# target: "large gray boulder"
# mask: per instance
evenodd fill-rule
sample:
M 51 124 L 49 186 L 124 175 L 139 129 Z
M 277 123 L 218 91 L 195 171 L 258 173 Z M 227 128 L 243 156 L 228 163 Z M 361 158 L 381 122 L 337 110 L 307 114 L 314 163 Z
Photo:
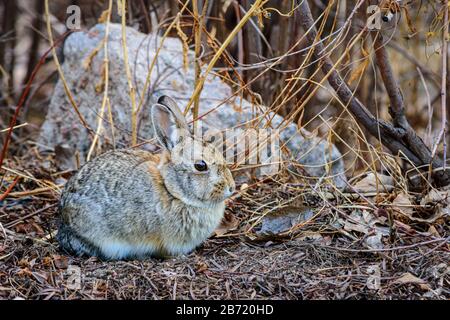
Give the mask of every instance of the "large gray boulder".
M 214 128 L 220 130 L 238 127 L 245 129 L 256 125 L 260 128 L 270 127 L 283 129 L 279 131 L 280 144 L 287 147 L 282 153 L 282 158 L 293 172 L 312 179 L 327 178 L 338 187 L 345 186 L 344 164 L 340 153 L 336 147 L 317 137 L 310 137 L 310 133 L 303 129 L 299 130 L 295 124 L 283 124 L 283 117 L 270 112 L 264 117 L 259 116 L 266 110 L 264 106 L 257 106 L 233 94 L 232 88 L 225 83 L 217 75 L 209 74 L 206 79 L 200 98 L 200 115 L 206 114 L 202 119 L 202 129 Z M 184 69 L 183 60 L 183 46 L 178 38 L 166 38 L 161 45 L 162 38 L 155 35 L 145 35 L 127 26 L 126 31 L 128 54 L 128 60 L 138 103 L 144 86 L 150 65 L 155 58 L 157 48 L 162 45 L 161 49 L 150 77 L 150 87 L 146 95 L 147 100 L 138 114 L 138 142 L 150 139 L 153 133 L 149 116 L 149 108 L 161 94 L 167 94 L 176 100 L 181 107 L 185 107 L 195 87 L 194 64 L 194 56 L 192 51 L 187 51 L 188 65 Z M 69 88 L 80 113 L 90 128 L 97 130 L 103 95 L 104 52 L 102 42 L 105 36 L 105 24 L 98 24 L 90 30 L 78 32 L 69 36 L 65 42 L 63 71 Z M 129 93 L 123 53 L 121 24 L 110 24 L 108 41 L 109 79 L 108 95 L 111 107 L 111 117 L 108 110 L 104 110 L 100 139 L 96 151 L 101 152 L 112 147 L 113 142 L 117 147 L 130 147 L 131 137 L 131 101 Z M 92 144 L 92 135 L 82 124 L 78 116 L 68 99 L 61 78 L 56 85 L 45 121 L 42 127 L 39 142 L 51 148 L 61 145 L 77 150 L 83 160 Z M 110 117 L 115 124 L 112 128 Z M 192 116 L 188 114 L 189 121 Z

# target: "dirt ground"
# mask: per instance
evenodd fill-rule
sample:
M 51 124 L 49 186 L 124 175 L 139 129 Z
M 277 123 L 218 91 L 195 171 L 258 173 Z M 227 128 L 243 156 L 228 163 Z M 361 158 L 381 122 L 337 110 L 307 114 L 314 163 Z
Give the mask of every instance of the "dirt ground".
M 190 255 L 162 260 L 104 262 L 93 258 L 75 258 L 60 252 L 53 237 L 56 226 L 56 216 L 58 193 L 42 186 L 43 182 L 61 184 L 71 173 L 55 173 L 51 160 L 44 155 L 35 160 L 44 165 L 48 159 L 50 165 L 45 168 L 36 164 L 33 157 L 7 162 L 5 167 L 29 174 L 36 180 L 20 179 L 0 205 L 0 299 L 446 299 L 450 298 L 448 264 L 448 226 L 444 220 L 433 224 L 434 235 L 424 231 L 430 227 L 423 224 L 402 222 L 395 218 L 390 235 L 382 238 L 382 248 L 374 249 L 366 246 L 367 235 L 336 226 L 335 220 L 346 213 L 340 200 L 324 203 L 320 199 L 307 205 L 316 214 L 289 231 L 282 234 L 262 237 L 250 228 L 259 217 L 257 208 L 276 199 L 281 202 L 297 198 L 297 194 L 286 189 L 286 185 L 269 181 L 255 186 L 252 190 L 230 201 L 227 211 L 227 220 L 222 229 Z M 352 205 L 362 205 L 364 200 L 358 199 Z
M 2 253 L 7 255 L 0 266 L 0 297 L 4 299 L 20 298 L 31 299 L 221 299 L 344 299 L 352 298 L 377 299 L 394 299 L 449 298 L 448 288 L 443 289 L 443 279 L 436 275 L 436 266 L 448 262 L 437 250 L 426 258 L 418 259 L 414 265 L 404 264 L 409 256 L 416 255 L 421 246 L 382 253 L 367 253 L 345 252 L 326 246 L 300 241 L 288 241 L 284 243 L 265 245 L 256 245 L 237 239 L 213 239 L 190 255 L 161 261 L 153 259 L 141 261 L 101 262 L 94 259 L 73 258 L 60 254 L 55 245 L 34 243 L 30 240 L 14 241 Z M 427 284 L 402 284 L 395 281 L 410 269 L 417 270 Z M 381 270 L 380 285 L 379 289 L 368 289 L 371 273 L 368 266 L 378 266 Z M 76 283 L 77 267 L 81 276 L 80 287 Z

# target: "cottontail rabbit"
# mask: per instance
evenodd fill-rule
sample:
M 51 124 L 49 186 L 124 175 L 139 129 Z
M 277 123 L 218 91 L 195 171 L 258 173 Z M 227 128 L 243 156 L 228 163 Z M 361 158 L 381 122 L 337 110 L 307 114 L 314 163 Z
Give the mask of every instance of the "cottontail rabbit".
M 105 153 L 84 165 L 68 182 L 61 197 L 60 206 L 61 221 L 57 237 L 61 247 L 68 252 L 80 255 L 84 254 L 97 256 L 103 259 L 118 259 L 139 258 L 149 256 L 168 256 L 188 253 L 194 249 L 208 237 L 220 223 L 224 213 L 224 200 L 234 192 L 235 186 L 234 181 L 221 152 L 211 145 L 203 142 L 192 135 L 185 119 L 174 101 L 163 95 L 151 109 L 151 117 L 156 137 L 164 152 L 158 155 L 138 150 L 118 150 Z

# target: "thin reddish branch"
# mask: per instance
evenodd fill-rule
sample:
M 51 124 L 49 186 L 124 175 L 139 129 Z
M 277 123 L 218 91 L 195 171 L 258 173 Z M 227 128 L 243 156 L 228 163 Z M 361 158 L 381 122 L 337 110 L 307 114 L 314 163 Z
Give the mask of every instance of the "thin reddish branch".
M 9 129 L 7 133 L 0 157 L 0 170 L 4 161 L 11 137 L 13 129 L 17 121 L 18 116 L 25 102 L 36 74 L 44 63 L 47 56 L 52 51 L 53 47 L 50 47 L 41 57 L 38 63 L 34 68 L 32 73 L 22 94 L 17 105 L 13 116 L 10 122 Z M 69 30 L 60 37 L 54 44 L 55 47 L 60 44 L 65 38 L 68 35 L 73 31 Z
M 15 178 L 13 182 L 9 185 L 6 191 L 1 195 L 0 196 L 0 201 L 3 201 L 9 194 L 15 186 L 19 180 L 20 178 L 19 176 Z

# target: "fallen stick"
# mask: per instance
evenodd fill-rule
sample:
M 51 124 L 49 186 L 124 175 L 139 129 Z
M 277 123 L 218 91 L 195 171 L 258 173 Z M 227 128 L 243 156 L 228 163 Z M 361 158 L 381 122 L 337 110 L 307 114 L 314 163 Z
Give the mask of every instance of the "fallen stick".
M 43 208 L 19 218 L 14 221 L 11 222 L 4 225 L 6 228 L 10 228 L 24 221 L 25 220 L 30 218 L 51 208 L 55 207 L 58 203 L 56 203 Z

